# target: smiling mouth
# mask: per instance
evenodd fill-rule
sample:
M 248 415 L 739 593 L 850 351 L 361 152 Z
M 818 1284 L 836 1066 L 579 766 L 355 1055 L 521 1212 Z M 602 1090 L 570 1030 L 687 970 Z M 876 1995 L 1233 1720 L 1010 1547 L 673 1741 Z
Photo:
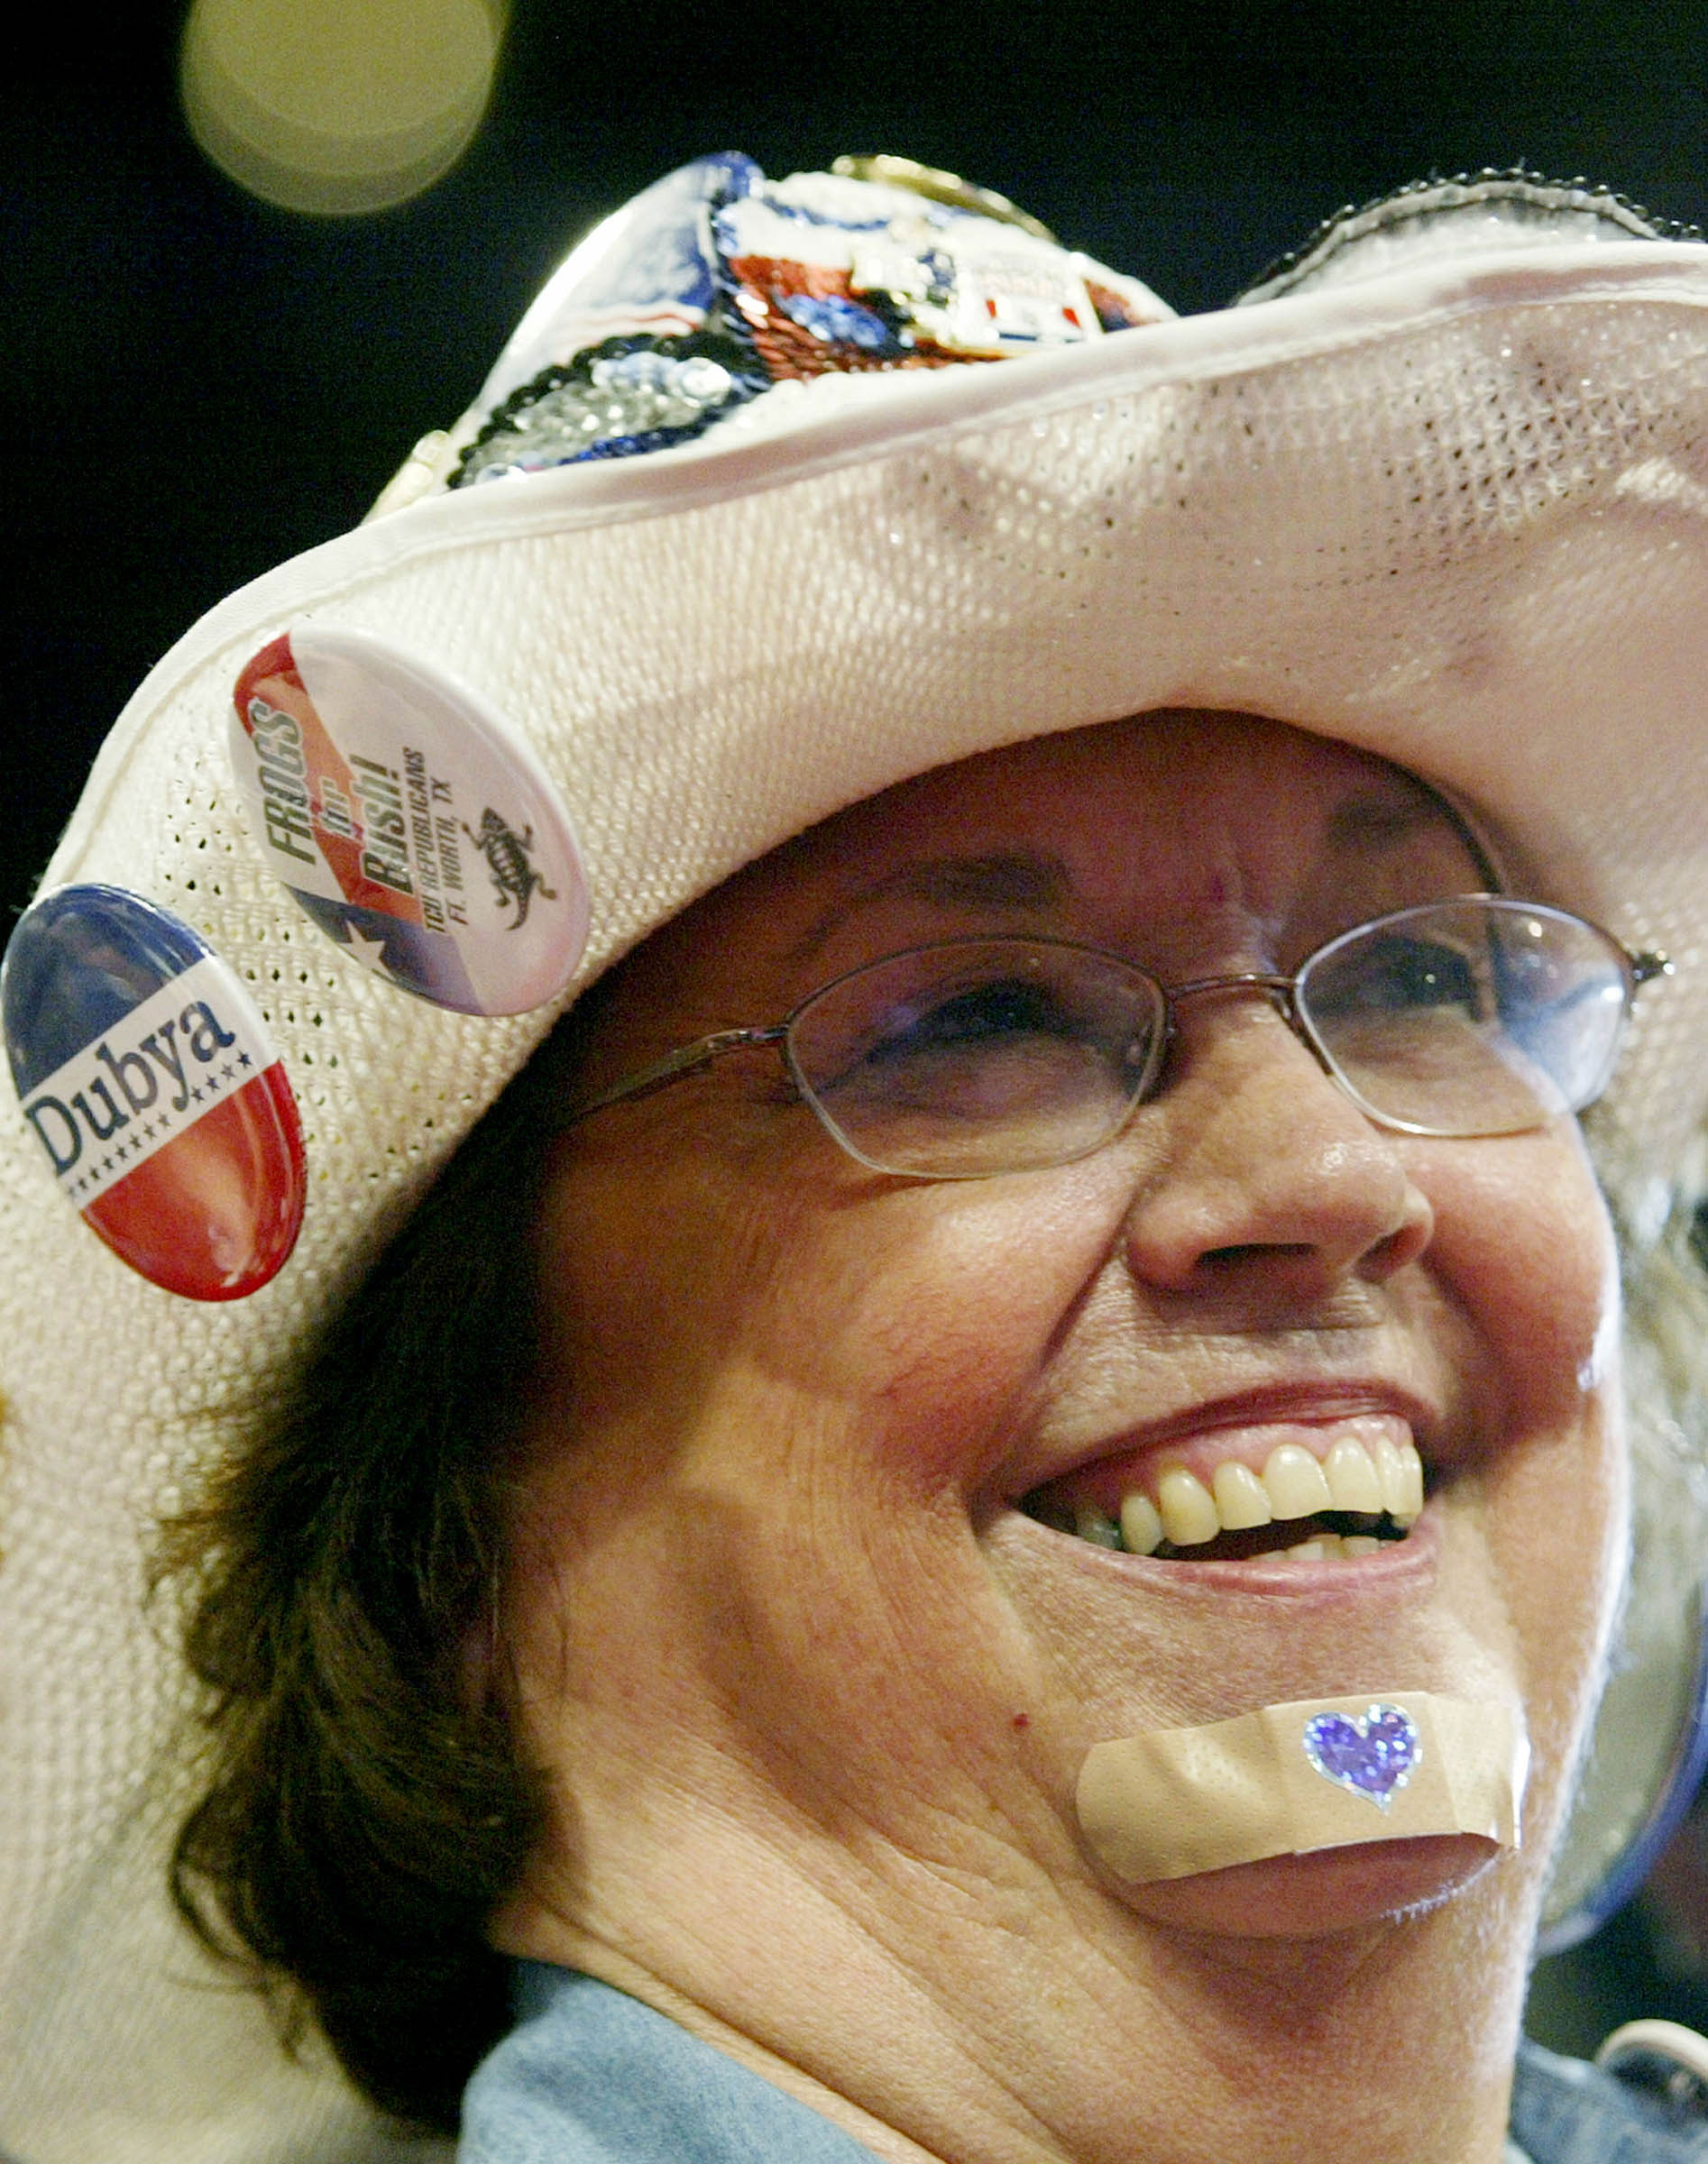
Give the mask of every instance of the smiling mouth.
M 1332 1435 L 1297 1425 L 1255 1426 L 1221 1443 L 1200 1438 L 1188 1464 L 1180 1452 L 1156 1453 L 1156 1463 L 1122 1474 L 1113 1464 L 1089 1467 L 1035 1489 L 1020 1506 L 1035 1521 L 1094 1545 L 1162 1561 L 1239 1561 L 1265 1555 L 1314 1563 L 1354 1561 L 1404 1538 L 1424 1507 L 1424 1469 L 1404 1422 L 1379 1417 L 1336 1426 Z

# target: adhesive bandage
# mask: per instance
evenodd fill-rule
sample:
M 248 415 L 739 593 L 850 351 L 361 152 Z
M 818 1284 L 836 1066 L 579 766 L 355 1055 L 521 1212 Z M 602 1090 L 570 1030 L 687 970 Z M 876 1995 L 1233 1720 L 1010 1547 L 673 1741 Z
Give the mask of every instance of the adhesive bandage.
M 1082 1832 L 1095 1855 L 1116 1876 L 1140 1883 L 1176 1878 L 1289 1854 L 1419 1836 L 1469 1833 L 1517 1848 L 1529 1749 L 1520 1717 L 1514 1707 L 1414 1691 L 1287 1702 L 1200 1727 L 1161 1730 L 1098 1743 L 1088 1754 L 1078 1783 L 1077 1809 Z

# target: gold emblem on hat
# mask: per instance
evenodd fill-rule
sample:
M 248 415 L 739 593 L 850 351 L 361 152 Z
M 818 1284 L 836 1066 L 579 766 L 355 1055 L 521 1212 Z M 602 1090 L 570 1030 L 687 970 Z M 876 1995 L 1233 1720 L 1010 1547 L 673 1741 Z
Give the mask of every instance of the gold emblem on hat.
M 830 170 L 839 177 L 902 188 L 938 202 L 981 215 L 1019 228 L 1035 238 L 1055 246 L 1061 245 L 1051 229 L 999 193 L 973 185 L 954 173 L 904 157 L 879 153 L 838 156 Z

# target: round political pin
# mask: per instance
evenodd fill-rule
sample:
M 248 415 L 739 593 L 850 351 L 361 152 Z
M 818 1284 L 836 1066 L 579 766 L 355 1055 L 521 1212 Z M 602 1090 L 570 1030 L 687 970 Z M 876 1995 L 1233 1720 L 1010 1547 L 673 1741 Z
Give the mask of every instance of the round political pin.
M 12 1076 L 26 1118 L 66 1197 L 114 1252 L 151 1283 L 193 1299 L 242 1298 L 270 1281 L 289 1255 L 300 1227 L 306 1187 L 299 1122 L 291 1087 L 259 1016 L 230 968 L 180 920 L 136 894 L 111 886 L 81 884 L 45 895 L 17 923 L 0 970 L 0 1015 Z
M 570 980 L 587 938 L 589 895 L 576 840 L 551 781 L 496 712 L 470 689 L 419 657 L 363 631 L 304 620 L 256 654 L 239 675 L 230 738 L 234 767 L 253 812 L 255 836 L 271 867 L 311 920 L 354 958 L 404 990 L 454 1011 L 493 1016 L 525 1012 L 552 1000 Z

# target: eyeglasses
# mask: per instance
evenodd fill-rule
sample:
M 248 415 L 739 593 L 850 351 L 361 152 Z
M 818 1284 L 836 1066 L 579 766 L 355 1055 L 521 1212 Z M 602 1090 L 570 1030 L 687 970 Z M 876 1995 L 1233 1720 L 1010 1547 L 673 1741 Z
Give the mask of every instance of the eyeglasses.
M 854 1159 L 879 1172 L 938 1179 L 980 1178 L 1070 1162 L 1108 1142 L 1159 1085 L 1183 1001 L 1252 992 L 1269 1000 L 1333 1079 L 1374 1123 L 1408 1134 L 1468 1138 L 1521 1132 L 1590 1105 L 1609 1084 L 1637 988 L 1672 967 L 1663 955 L 1630 952 L 1596 924 L 1546 905 L 1481 894 L 1408 908 L 1354 928 L 1318 948 L 1292 977 L 1245 972 L 1169 985 L 1115 953 L 1060 939 L 963 937 L 914 948 L 856 968 L 811 994 L 777 1024 L 719 1032 L 682 1048 L 570 1112 L 568 1124 L 697 1073 L 728 1052 L 778 1046 L 794 1085 L 833 1140 Z

